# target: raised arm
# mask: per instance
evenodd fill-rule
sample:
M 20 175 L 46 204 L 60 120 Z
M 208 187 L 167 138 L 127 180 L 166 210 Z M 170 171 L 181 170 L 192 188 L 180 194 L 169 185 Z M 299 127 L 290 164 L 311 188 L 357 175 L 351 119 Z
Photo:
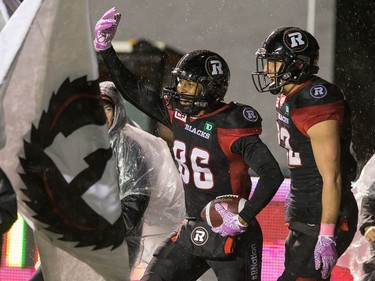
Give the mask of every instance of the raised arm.
M 100 18 L 96 24 L 94 31 L 95 35 L 94 46 L 97 51 L 99 51 L 110 74 L 112 80 L 123 97 L 132 104 L 151 118 L 156 120 L 170 128 L 170 122 L 167 113 L 165 102 L 160 96 L 160 94 L 153 91 L 138 81 L 136 77 L 119 59 L 111 43 L 114 37 L 122 15 L 117 12 L 115 8 L 111 8 Z

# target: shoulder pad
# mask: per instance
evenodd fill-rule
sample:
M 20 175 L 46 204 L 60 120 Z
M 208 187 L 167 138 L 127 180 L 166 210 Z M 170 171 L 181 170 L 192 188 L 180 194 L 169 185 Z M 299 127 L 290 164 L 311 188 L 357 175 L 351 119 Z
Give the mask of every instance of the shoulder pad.
M 305 88 L 301 90 L 303 92 L 297 96 L 296 103 L 297 107 L 301 107 L 326 104 L 337 102 L 344 99 L 343 93 L 340 88 L 336 85 L 328 82 L 322 79 L 317 79 L 314 83 Z
M 234 105 L 229 111 L 225 111 L 227 115 L 225 119 L 224 126 L 230 128 L 242 128 L 261 127 L 262 118 L 261 117 L 259 113 L 252 107 L 247 105 L 239 104 L 234 104 Z

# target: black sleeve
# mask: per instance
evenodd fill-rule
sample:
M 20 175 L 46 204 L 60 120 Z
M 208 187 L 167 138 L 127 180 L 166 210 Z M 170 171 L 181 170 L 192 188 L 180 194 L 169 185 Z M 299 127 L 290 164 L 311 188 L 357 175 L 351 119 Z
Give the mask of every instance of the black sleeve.
M 133 229 L 137 227 L 141 222 L 144 214 L 148 206 L 150 199 L 151 193 L 149 189 L 146 189 L 151 185 L 147 183 L 145 177 L 139 180 L 139 185 L 146 187 L 141 191 L 143 193 L 131 194 L 123 198 L 121 201 L 122 217 L 126 227 L 126 233 L 131 233 Z
M 12 187 L 10 182 L 4 172 L 0 168 L 0 235 L 6 233 L 17 219 L 17 206 L 16 195 Z
M 149 166 L 146 162 L 146 158 L 143 157 L 144 153 L 137 154 L 137 160 L 132 159 L 133 163 L 130 163 L 132 172 L 131 176 L 132 176 L 134 180 L 129 180 L 129 186 L 128 190 L 129 194 L 122 199 L 121 198 L 122 217 L 125 223 L 126 229 L 127 234 L 132 232 L 141 222 L 144 214 L 148 206 L 150 200 L 151 194 L 151 181 L 153 177 L 153 172 L 149 170 Z M 135 149 L 135 145 L 130 148 Z M 141 151 L 138 147 L 138 151 L 141 152 Z
M 243 158 L 246 163 L 259 177 L 257 185 L 252 196 L 245 205 L 244 209 L 239 214 L 246 222 L 250 222 L 271 200 L 276 193 L 284 178 L 281 171 L 278 163 L 268 148 L 256 134 L 252 136 L 242 137 L 235 142 L 232 146 L 232 152 L 242 155 Z
M 365 232 L 365 229 L 369 226 L 375 226 L 375 183 L 373 183 L 370 188 L 369 191 L 365 197 L 363 198 L 360 211 L 360 226 L 359 230 L 363 236 Z
M 171 126 L 167 112 L 168 112 L 164 101 L 159 94 L 146 87 L 146 86 L 139 82 L 135 75 L 120 61 L 113 47 L 111 47 L 104 51 L 99 51 L 109 72 L 112 80 L 123 97 L 141 111 L 150 117 L 170 128 Z
M 125 224 L 126 230 L 127 233 L 131 233 L 134 228 L 138 226 L 142 219 L 144 213 L 148 205 L 150 198 L 150 196 L 142 194 L 138 194 L 132 195 L 127 196 L 121 200 L 122 216 L 123 220 Z

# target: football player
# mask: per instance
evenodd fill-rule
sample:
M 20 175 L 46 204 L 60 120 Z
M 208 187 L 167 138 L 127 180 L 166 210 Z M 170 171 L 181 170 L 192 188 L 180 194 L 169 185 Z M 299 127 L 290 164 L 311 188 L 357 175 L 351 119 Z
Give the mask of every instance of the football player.
M 340 255 L 344 252 L 351 242 L 356 230 L 358 209 L 351 188 L 351 181 L 355 179 L 356 162 L 350 153 L 351 133 L 350 111 L 343 93 L 339 87 L 315 75 L 318 71 L 319 47 L 317 40 L 308 32 L 297 27 L 281 27 L 273 31 L 265 40 L 256 53 L 256 62 L 257 70 L 252 74 L 254 85 L 260 93 L 269 92 L 276 95 L 276 113 L 279 145 L 287 150 L 287 158 L 291 181 L 290 193 L 287 198 L 286 207 L 286 221 L 289 226 L 289 233 L 285 243 L 285 269 L 279 280 L 329 280 L 331 271 Z
M 230 71 L 225 60 L 217 53 L 207 50 L 195 50 L 182 57 L 172 72 L 172 84 L 165 88 L 162 95 L 147 88 L 122 64 L 111 44 L 121 17 L 113 7 L 95 25 L 95 47 L 101 54 L 114 82 L 124 98 L 148 115 L 171 129 L 174 136 L 173 153 L 184 185 L 186 209 L 186 219 L 180 229 L 178 236 L 174 234 L 164 242 L 160 246 L 154 253 L 154 257 L 141 280 L 163 280 L 178 281 L 196 280 L 211 267 L 218 279 L 232 281 L 261 280 L 262 239 L 262 231 L 255 217 L 270 201 L 278 189 L 283 179 L 278 163 L 260 138 L 261 130 L 261 118 L 257 111 L 250 106 L 234 103 L 223 103 L 229 85 Z M 259 177 L 254 193 L 240 213 L 236 215 L 217 204 L 216 208 L 223 218 L 223 224 L 213 231 L 200 217 L 200 213 L 207 203 L 220 195 L 236 194 L 248 199 L 251 189 L 251 179 L 248 173 L 250 167 Z

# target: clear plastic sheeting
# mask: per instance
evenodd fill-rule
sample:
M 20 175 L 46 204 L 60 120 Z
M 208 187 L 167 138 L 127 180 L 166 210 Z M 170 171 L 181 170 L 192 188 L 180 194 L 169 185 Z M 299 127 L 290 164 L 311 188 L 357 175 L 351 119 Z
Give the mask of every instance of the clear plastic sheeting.
M 369 280 L 373 279 L 365 279 L 370 277 L 365 275 L 362 269 L 363 263 L 370 258 L 370 249 L 371 245 L 361 234 L 358 230 L 351 244 L 344 254 L 340 258 L 337 265 L 349 268 L 352 275 L 353 275 L 354 281 Z M 363 197 L 367 194 L 369 189 L 371 185 L 375 183 L 375 155 L 374 154 L 370 160 L 367 163 L 362 170 L 361 174 L 357 181 L 353 183 L 353 188 L 352 190 L 355 196 L 359 209 L 360 209 L 362 202 Z M 359 221 L 359 226 L 361 225 L 361 221 Z
M 184 215 L 184 194 L 181 180 L 167 145 L 165 141 L 146 132 L 139 128 L 126 124 L 118 138 L 112 143 L 112 147 L 116 149 L 115 153 L 125 156 L 118 160 L 118 170 L 126 171 L 119 180 L 120 192 L 120 199 L 130 195 L 139 194 L 147 195 L 150 191 L 151 199 L 144 215 L 144 222 L 151 226 L 167 225 L 171 224 L 177 227 Z M 139 165 L 145 165 L 148 169 L 140 169 Z M 141 155 L 137 149 L 137 144 L 142 151 Z M 116 143 L 124 143 L 124 145 L 116 145 Z M 141 175 L 139 171 L 144 171 Z
M 147 189 L 151 191 L 151 195 L 149 203 L 143 217 L 143 229 L 140 250 L 138 260 L 133 268 L 132 273 L 131 280 L 138 280 L 143 274 L 145 269 L 150 261 L 155 250 L 167 237 L 170 233 L 178 228 L 180 222 L 183 218 L 185 213 L 184 196 L 183 188 L 181 180 L 167 145 L 165 141 L 147 133 L 140 129 L 127 124 L 124 129 L 126 136 L 133 136 L 142 149 L 147 159 L 149 169 L 137 179 L 127 179 L 127 186 L 130 182 L 135 185 L 145 177 L 149 178 Z M 141 188 L 134 188 L 128 193 L 123 187 L 120 191 L 121 196 L 125 196 L 138 192 L 142 193 L 145 190 Z M 130 158 L 134 158 L 133 154 L 138 153 L 129 146 L 121 146 L 128 150 L 125 154 Z M 131 159 L 123 158 L 123 165 Z
M 140 279 L 147 265 L 150 261 L 153 253 L 163 240 L 173 231 L 177 229 L 185 213 L 184 194 L 182 182 L 174 162 L 167 143 L 162 139 L 144 131 L 127 116 L 125 108 L 125 102 L 117 90 L 112 82 L 107 81 L 100 83 L 101 95 L 104 100 L 109 97 L 110 102 L 114 103 L 113 121 L 109 129 L 109 138 L 117 163 L 118 181 L 120 192 L 120 200 L 129 196 L 140 195 L 150 197 L 148 205 L 143 217 L 143 228 L 141 242 L 141 246 L 136 264 L 133 268 L 131 279 L 134 280 Z
M 166 142 L 162 139 L 144 131 L 127 116 L 124 100 L 112 82 L 107 81 L 100 83 L 100 89 L 103 100 L 108 100 L 114 104 L 113 121 L 110 126 L 109 131 L 109 135 L 110 143 L 116 158 L 119 182 L 120 196 L 121 201 L 124 197 L 138 194 L 143 195 L 150 196 L 150 200 L 143 218 L 145 223 L 150 226 L 172 225 L 175 229 L 183 218 L 185 210 L 184 201 L 184 195 L 182 183 L 168 146 Z

